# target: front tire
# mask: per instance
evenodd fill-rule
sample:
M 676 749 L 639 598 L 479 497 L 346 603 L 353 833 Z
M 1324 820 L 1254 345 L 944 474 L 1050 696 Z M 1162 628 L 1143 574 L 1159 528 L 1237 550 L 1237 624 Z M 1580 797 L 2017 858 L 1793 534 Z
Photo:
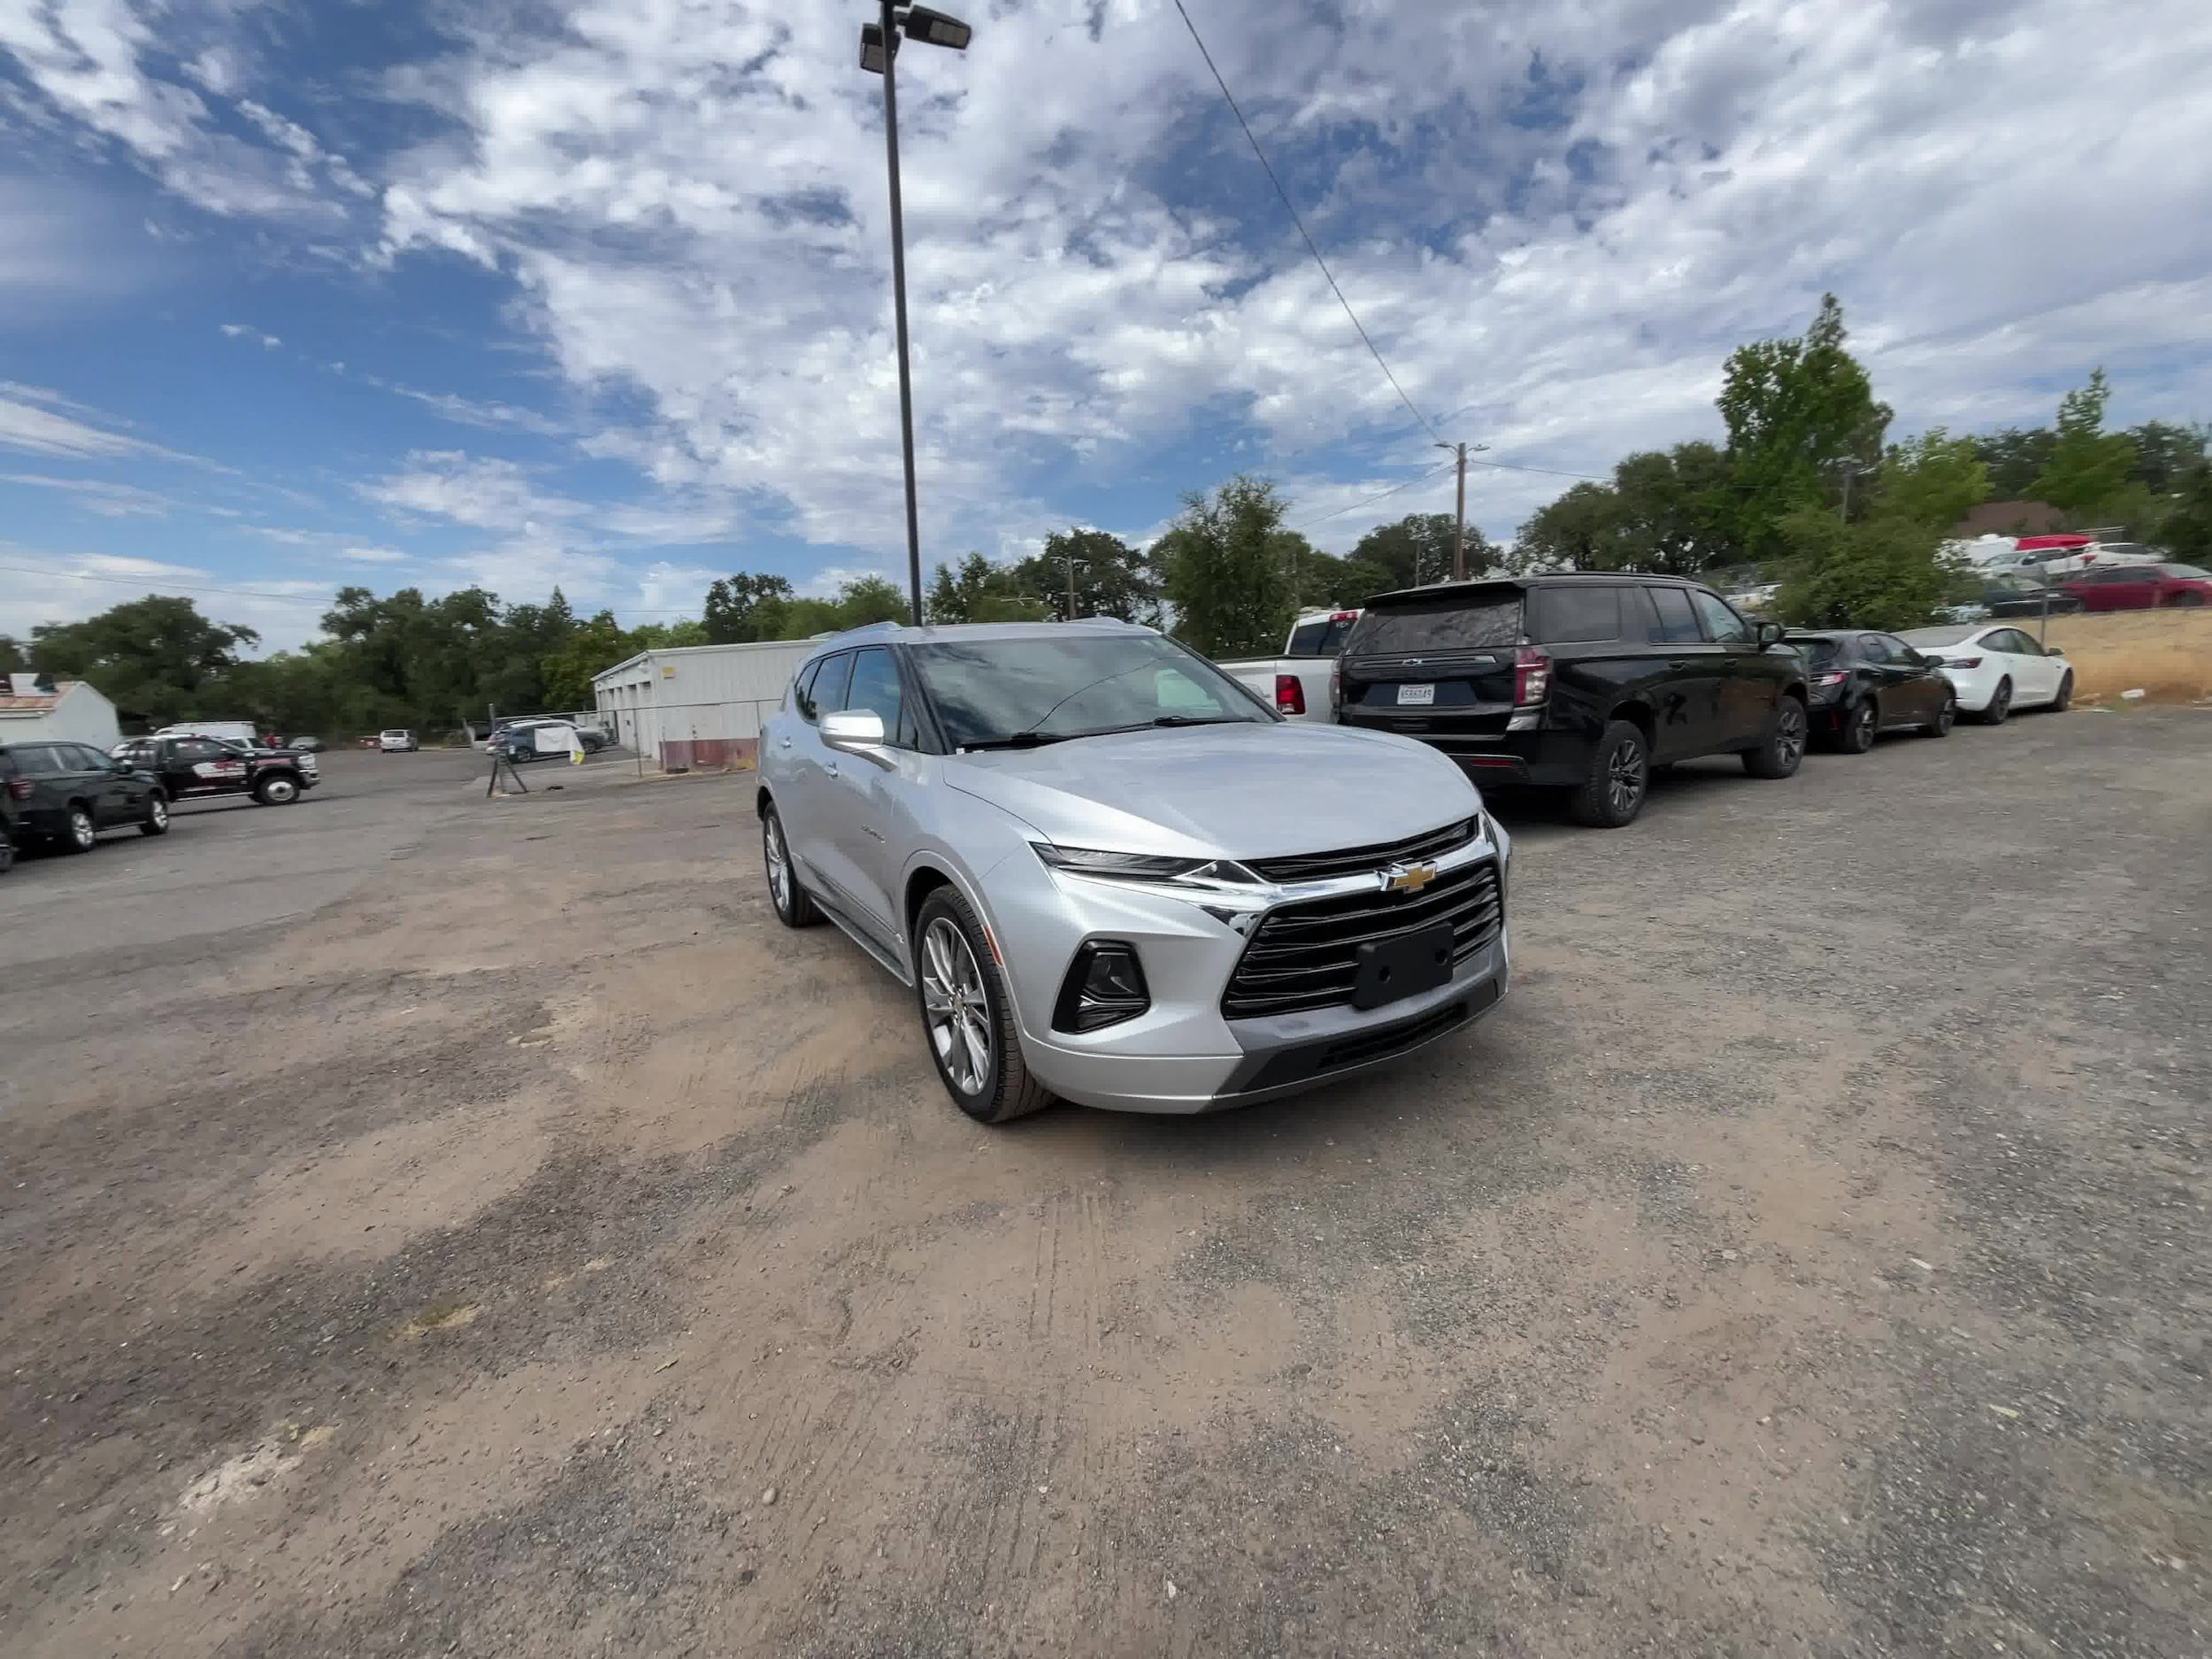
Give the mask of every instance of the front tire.
M 1946 692 L 1936 718 L 1925 724 L 1922 729 L 1924 736 L 1934 738 L 1947 737 L 1953 729 L 1956 718 L 1956 704 L 1955 694 Z
M 1878 702 L 1870 695 L 1854 707 L 1847 714 L 1839 738 L 1839 747 L 1847 753 L 1863 754 L 1872 749 L 1880 726 L 1880 713 Z
M 139 826 L 142 834 L 151 838 L 165 834 L 170 828 L 170 813 L 165 796 L 157 789 L 150 797 L 146 817 Z
M 1805 705 L 1794 695 L 1786 695 L 1781 700 L 1773 728 L 1761 747 L 1742 755 L 1744 768 L 1753 777 L 1767 780 L 1788 779 L 1799 770 L 1805 752 L 1809 723 Z
M 288 777 L 275 776 L 265 780 L 255 790 L 254 797 L 258 803 L 266 806 L 282 806 L 296 803 L 302 793 L 296 781 Z
M 794 930 L 815 926 L 822 919 L 821 912 L 799 882 L 777 810 L 771 804 L 762 816 L 764 861 L 772 905 L 780 921 Z
M 97 836 L 96 823 L 88 808 L 81 805 L 73 805 L 68 811 L 66 829 L 61 843 L 65 851 L 80 854 L 90 851 L 96 843 Z
M 12 841 L 4 830 L 0 830 L 0 874 L 4 874 L 12 867 L 15 858 L 15 848 Z
M 1982 723 L 1990 726 L 2000 726 L 2005 723 L 2009 715 L 2013 693 L 2012 684 L 2008 676 L 2001 680 L 1981 718 Z
M 2064 712 L 2069 709 L 2074 687 L 2074 676 L 2070 669 L 2064 675 L 2051 706 L 2054 712 Z
M 1053 1097 L 1027 1071 L 1022 1056 L 1010 996 L 981 924 L 957 888 L 941 885 L 925 899 L 916 920 L 916 984 L 925 1036 L 941 1081 L 963 1113 L 981 1123 L 996 1125 L 1030 1115 L 1051 1103 Z

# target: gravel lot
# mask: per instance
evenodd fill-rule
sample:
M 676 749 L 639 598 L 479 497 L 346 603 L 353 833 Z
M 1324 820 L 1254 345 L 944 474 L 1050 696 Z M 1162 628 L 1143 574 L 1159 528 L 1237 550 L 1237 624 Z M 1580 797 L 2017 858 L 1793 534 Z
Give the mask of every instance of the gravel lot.
M 31 859 L 0 883 L 0 1647 L 12 1655 L 819 1654 L 1974 1654 L 2196 1656 L 2212 1649 L 2212 1437 L 2205 1168 L 2212 940 L 2212 713 L 2050 715 L 1811 761 L 1793 783 L 1756 784 L 1719 762 L 1680 767 L 1630 832 L 1592 834 L 1518 812 L 1514 995 L 1478 1030 L 1357 1086 L 1206 1120 L 1147 1120 L 1064 1109 L 996 1133 L 960 1119 L 927 1069 L 907 997 L 835 932 L 781 933 L 765 906 L 748 778 L 632 781 L 598 764 L 524 800 L 480 801 L 472 757 L 332 756 L 330 783 L 296 809 L 193 808 L 165 842 L 116 839 L 86 859 Z

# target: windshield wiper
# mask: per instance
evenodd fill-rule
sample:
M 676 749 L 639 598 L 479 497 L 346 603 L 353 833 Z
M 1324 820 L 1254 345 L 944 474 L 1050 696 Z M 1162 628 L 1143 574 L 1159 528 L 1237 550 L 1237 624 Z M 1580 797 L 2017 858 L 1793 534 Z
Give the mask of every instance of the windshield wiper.
M 959 746 L 962 750 L 968 752 L 995 749 L 1033 748 L 1065 741 L 1071 736 L 1088 735 L 1088 733 L 1047 733 L 1025 729 L 1004 737 L 986 739 L 965 743 Z
M 1205 717 L 1185 715 L 1165 715 L 1136 724 L 1067 733 L 1044 733 L 1031 729 L 1018 732 L 1004 737 L 983 740 L 960 746 L 969 751 L 1006 749 L 1026 749 L 1050 743 L 1165 727 L 1174 727 L 1251 723 L 1234 716 Z

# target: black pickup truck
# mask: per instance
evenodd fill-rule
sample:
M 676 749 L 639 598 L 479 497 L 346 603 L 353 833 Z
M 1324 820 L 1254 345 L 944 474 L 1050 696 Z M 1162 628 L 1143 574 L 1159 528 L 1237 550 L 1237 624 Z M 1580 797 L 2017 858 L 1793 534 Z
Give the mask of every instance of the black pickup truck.
M 155 775 L 169 799 L 245 794 L 262 805 L 289 805 L 320 781 L 319 759 L 311 753 L 285 749 L 262 749 L 203 736 L 162 736 L 130 740 L 111 752 L 137 771 Z

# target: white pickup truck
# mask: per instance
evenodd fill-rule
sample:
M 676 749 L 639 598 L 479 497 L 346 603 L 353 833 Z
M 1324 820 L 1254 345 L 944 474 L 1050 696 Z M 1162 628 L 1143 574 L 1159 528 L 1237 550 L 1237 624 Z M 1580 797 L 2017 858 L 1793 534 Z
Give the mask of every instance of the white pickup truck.
M 1287 719 L 1327 723 L 1336 721 L 1333 685 L 1336 661 L 1360 612 L 1356 608 L 1302 612 L 1294 622 L 1282 657 L 1225 661 L 1217 665 L 1256 694 Z

